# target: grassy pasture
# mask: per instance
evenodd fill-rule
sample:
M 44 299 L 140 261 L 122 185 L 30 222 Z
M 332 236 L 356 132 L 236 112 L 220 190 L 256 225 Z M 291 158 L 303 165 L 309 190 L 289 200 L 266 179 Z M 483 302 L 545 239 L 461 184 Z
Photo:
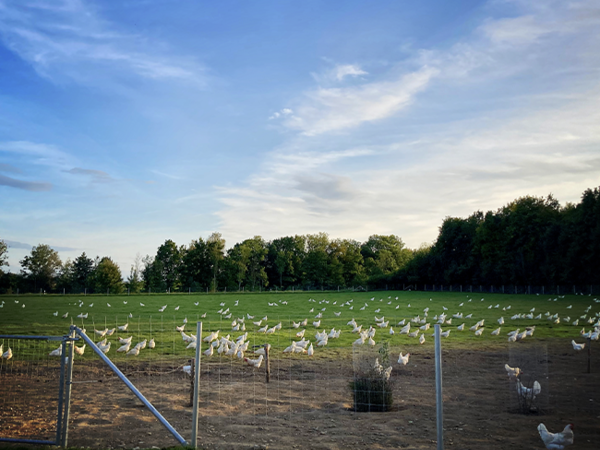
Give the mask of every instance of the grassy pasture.
M 395 325 L 403 319 L 409 320 L 418 315 L 423 318 L 423 309 L 429 307 L 428 320 L 432 326 L 425 334 L 426 340 L 422 347 L 431 347 L 435 343 L 432 335 L 435 316 L 444 312 L 451 318 L 454 313 L 472 314 L 472 318 L 453 319 L 451 325 L 442 325 L 443 330 L 452 330 L 449 337 L 443 339 L 443 348 L 483 348 L 499 345 L 508 346 L 506 333 L 517 328 L 524 330 L 526 326 L 536 326 L 534 336 L 526 339 L 563 339 L 567 350 L 571 339 L 583 342 L 579 335 L 581 328 L 590 329 L 587 319 L 600 313 L 600 304 L 595 297 L 570 295 L 559 296 L 461 293 L 455 292 L 420 292 L 379 291 L 375 292 L 332 292 L 193 294 L 111 296 L 9 295 L 0 297 L 0 334 L 61 336 L 67 333 L 71 323 L 86 328 L 89 336 L 95 341 L 94 328 L 99 330 L 129 323 L 128 332 L 117 332 L 108 340 L 113 343 L 108 356 L 116 360 L 133 357 L 116 353 L 118 335 L 123 337 L 134 336 L 133 343 L 154 337 L 157 345 L 155 350 L 143 350 L 138 359 L 162 356 L 193 356 L 194 350 L 188 349 L 175 328 L 187 317 L 186 333 L 195 333 L 197 319 L 203 322 L 203 338 L 211 331 L 220 330 L 220 336 L 229 334 L 234 338 L 244 333 L 231 331 L 231 322 L 248 314 L 255 316 L 252 320 L 246 318 L 246 329 L 251 346 L 268 342 L 279 352 L 294 340 L 297 331 L 305 328 L 307 338 L 314 342 L 315 331 L 342 329 L 340 339 L 331 339 L 324 349 L 315 349 L 315 357 L 344 357 L 357 337 L 346 323 L 353 318 L 365 328 L 376 325 L 374 318 L 384 316 L 397 333 L 401 327 Z M 389 335 L 389 328 L 377 328 L 375 339 L 377 344 L 387 341 L 392 347 L 409 349 L 419 345 L 417 339 L 402 335 Z M 256 334 L 258 327 L 251 323 L 268 316 L 267 324 L 271 327 L 280 322 L 283 328 L 272 335 Z M 468 328 L 485 318 L 485 329 L 481 337 L 476 336 Z M 534 308 L 534 315 L 543 314 L 541 319 L 510 319 L 517 313 L 529 313 Z M 31 353 L 25 341 L 20 341 L 21 351 L 15 351 L 14 359 Z M 490 336 L 491 331 L 498 327 L 497 319 L 503 316 L 505 321 L 499 336 Z M 556 325 L 545 316 L 546 312 L 559 315 L 561 323 Z M 308 326 L 295 329 L 291 324 L 307 318 Z M 228 308 L 233 315 L 227 320 L 216 311 Z M 318 312 L 324 314 L 317 329 L 312 324 Z M 582 315 L 588 316 L 575 327 L 571 323 Z M 79 313 L 90 313 L 87 319 L 76 318 Z M 457 331 L 456 326 L 466 323 L 464 332 Z M 97 358 L 87 351 L 83 358 Z M 412 323 L 411 332 L 420 325 Z M 159 310 L 164 305 L 168 306 L 162 314 Z M 51 343 L 48 348 L 55 348 L 57 344 Z M 352 309 L 345 303 L 351 300 Z M 338 318 L 333 312 L 342 312 Z M 68 312 L 67 319 L 61 316 Z

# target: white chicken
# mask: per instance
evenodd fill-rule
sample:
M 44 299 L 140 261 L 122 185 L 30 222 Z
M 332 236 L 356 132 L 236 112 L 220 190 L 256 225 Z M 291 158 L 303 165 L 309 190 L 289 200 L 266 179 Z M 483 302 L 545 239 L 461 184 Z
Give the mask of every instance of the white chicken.
M 581 344 L 576 343 L 573 339 L 572 342 L 571 342 L 574 349 L 574 350 L 579 351 L 583 350 L 585 346 L 585 343 Z
M 559 433 L 553 433 L 549 432 L 544 424 L 540 423 L 538 426 L 538 431 L 543 442 L 548 450 L 563 450 L 567 446 L 573 444 L 574 438 L 574 432 L 573 434 L 574 424 L 569 424 L 565 427 L 563 431 Z
M 523 373 L 521 369 L 517 367 L 513 368 L 511 367 L 507 364 L 505 364 L 505 369 L 509 378 L 514 379 L 512 378 L 517 378 L 519 377 L 521 373 Z
M 526 388 L 517 378 L 517 383 L 516 387 L 517 389 L 517 393 L 527 399 L 535 399 L 537 395 L 539 395 L 541 391 L 541 386 L 539 382 L 535 380 L 532 388 Z
M 254 359 L 244 358 L 244 360 L 248 365 L 253 367 L 256 368 L 260 368 L 261 365 L 264 358 L 264 356 L 262 355 L 258 355 L 260 356 L 256 359 Z
M 62 346 L 61 344 L 58 348 L 50 352 L 49 351 L 49 356 L 61 356 L 62 354 Z
M 8 360 L 10 360 L 12 358 L 13 354 L 11 348 L 9 347 L 7 351 L 2 354 L 2 358 Z
M 117 352 L 122 353 L 126 353 L 130 350 L 131 342 L 128 342 L 121 346 L 117 349 Z
M 398 364 L 405 365 L 407 365 L 408 361 L 409 361 L 410 353 L 408 353 L 405 355 L 401 354 L 403 353 L 401 351 L 399 356 L 398 363 Z

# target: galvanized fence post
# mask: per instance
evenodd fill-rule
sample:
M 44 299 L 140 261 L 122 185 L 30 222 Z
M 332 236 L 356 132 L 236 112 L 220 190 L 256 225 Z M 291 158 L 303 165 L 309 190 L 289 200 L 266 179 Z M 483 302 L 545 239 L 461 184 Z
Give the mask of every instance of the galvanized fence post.
M 441 365 L 442 361 L 441 350 L 441 329 L 439 324 L 435 324 L 435 366 L 436 388 L 436 405 L 437 427 L 437 450 L 444 450 L 443 439 L 443 407 L 442 384 L 442 370 Z
M 68 444 L 68 430 L 70 411 L 70 402 L 72 382 L 73 367 L 75 339 L 75 326 L 71 325 L 69 339 L 70 342 L 68 354 L 68 360 L 66 373 L 65 390 L 64 411 L 63 428 L 61 446 L 66 448 Z
M 194 393 L 192 417 L 192 431 L 191 444 L 194 448 L 198 448 L 197 444 L 198 432 L 198 417 L 199 395 L 200 369 L 201 348 L 202 336 L 202 322 L 197 322 L 196 347 L 196 353 L 194 377 Z
M 61 364 L 59 382 L 58 404 L 57 421 L 56 441 L 56 445 L 61 445 L 63 432 L 63 408 L 64 392 L 65 370 L 66 348 L 66 336 L 62 339 L 61 350 Z

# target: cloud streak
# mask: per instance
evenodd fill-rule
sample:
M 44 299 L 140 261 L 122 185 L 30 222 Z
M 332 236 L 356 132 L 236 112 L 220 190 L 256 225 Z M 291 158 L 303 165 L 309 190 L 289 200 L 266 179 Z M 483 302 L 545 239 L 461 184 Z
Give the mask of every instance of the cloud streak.
M 373 122 L 387 118 L 411 104 L 416 94 L 424 90 L 430 81 L 438 72 L 435 68 L 423 67 L 417 71 L 404 75 L 397 80 L 368 83 L 362 85 L 342 88 L 320 88 L 307 92 L 297 107 L 293 108 L 295 113 L 285 118 L 283 122 L 284 126 L 290 129 L 299 131 L 306 136 L 314 136 L 330 132 L 340 131 L 355 127 L 367 122 Z
M 41 192 L 50 191 L 52 188 L 52 184 L 44 182 L 31 182 L 27 181 L 19 180 L 6 176 L 0 174 L 0 185 L 14 188 L 27 191 L 34 192 Z
M 95 182 L 106 183 L 114 181 L 114 180 L 110 175 L 103 171 L 97 170 L 77 168 L 78 167 L 67 170 L 64 170 L 63 172 L 75 175 L 79 175 L 91 177 Z
M 555 195 L 560 201 L 576 201 L 587 187 L 598 185 L 600 133 L 600 85 L 595 75 L 600 69 L 600 57 L 591 50 L 600 44 L 595 25 L 599 23 L 600 8 L 584 9 L 581 3 L 539 9 L 517 3 L 523 13 L 518 17 L 485 20 L 471 35 L 445 49 L 419 50 L 392 71 L 412 65 L 418 69 L 401 71 L 404 75 L 395 78 L 389 74 L 351 86 L 314 88 L 289 103 L 294 114 L 279 118 L 286 129 L 299 132 L 285 144 L 268 155 L 263 166 L 240 187 L 220 188 L 219 195 L 224 207 L 218 213 L 223 233 L 239 241 L 257 233 L 268 239 L 286 235 L 324 231 L 335 237 L 349 237 L 363 240 L 372 234 L 400 234 L 411 247 L 433 240 L 445 216 L 466 216 L 477 210 L 494 210 L 522 195 Z M 463 103 L 470 106 L 468 114 L 463 111 Z M 559 62 L 568 59 L 569 67 Z
M 157 45 L 147 44 L 144 37 L 114 31 L 113 26 L 100 18 L 97 12 L 80 0 L 65 0 L 45 4 L 38 2 L 25 1 L 9 5 L 5 2 L 0 3 L 0 36 L 7 47 L 34 67 L 39 74 L 54 81 L 59 81 L 66 77 L 79 83 L 88 84 L 99 78 L 116 77 L 120 74 L 128 74 L 141 78 L 152 80 L 177 80 L 203 86 L 205 82 L 204 68 L 191 60 L 164 54 L 159 54 L 156 50 Z

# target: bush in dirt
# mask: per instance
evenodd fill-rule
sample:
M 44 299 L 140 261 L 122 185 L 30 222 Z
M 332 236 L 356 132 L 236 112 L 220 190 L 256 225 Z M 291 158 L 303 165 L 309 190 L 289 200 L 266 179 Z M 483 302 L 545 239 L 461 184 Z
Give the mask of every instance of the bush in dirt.
M 374 358 L 370 355 L 362 355 L 355 364 L 355 379 L 350 383 L 350 387 L 353 393 L 354 405 L 354 410 L 360 412 L 382 412 L 389 411 L 393 404 L 393 386 L 390 378 L 392 367 L 389 363 L 389 348 L 386 342 L 379 350 L 379 356 Z

